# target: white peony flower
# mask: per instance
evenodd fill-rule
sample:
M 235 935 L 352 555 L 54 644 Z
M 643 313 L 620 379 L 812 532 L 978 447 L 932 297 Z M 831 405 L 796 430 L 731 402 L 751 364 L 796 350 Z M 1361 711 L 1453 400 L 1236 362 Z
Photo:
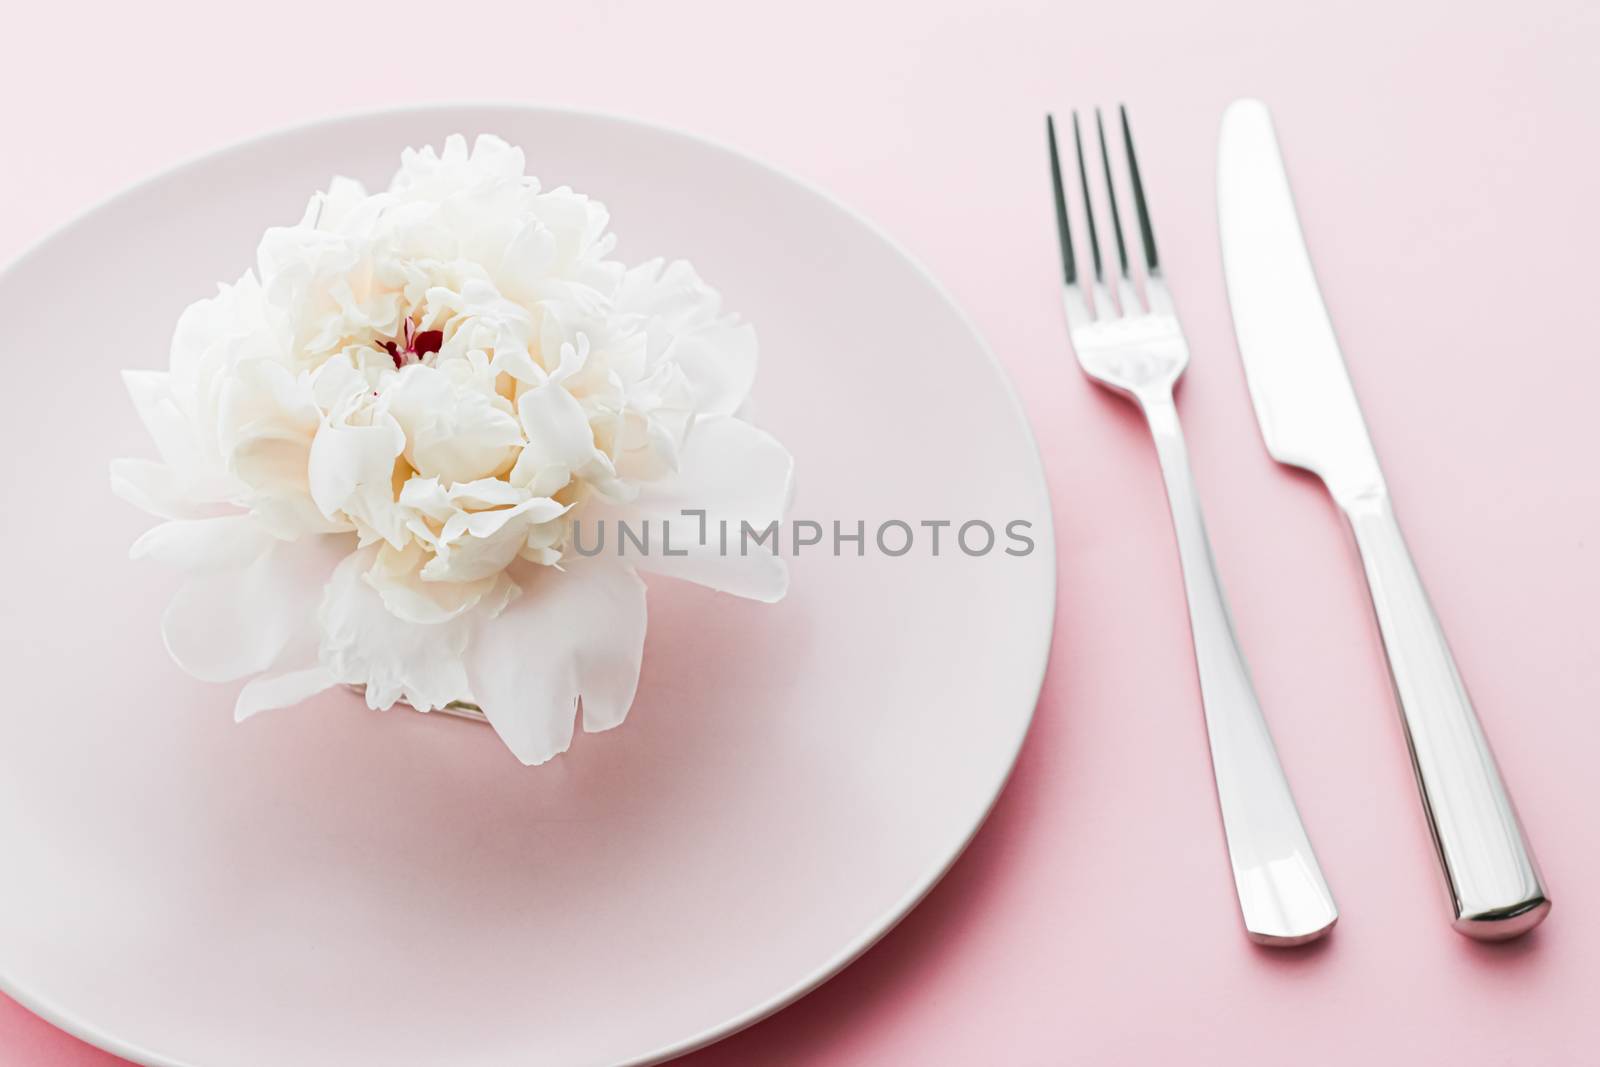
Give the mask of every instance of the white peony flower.
M 254 271 L 186 310 L 175 328 L 168 371 L 126 371 L 126 384 L 161 458 L 115 460 L 112 483 L 122 497 L 167 521 L 145 533 L 131 550 L 187 572 L 162 622 L 166 645 L 181 667 L 205 681 L 245 680 L 235 717 L 288 705 L 339 683 L 361 687 L 374 709 L 404 701 L 425 712 L 460 700 L 476 704 L 523 762 L 539 764 L 568 748 L 580 708 L 585 730 L 605 730 L 623 721 L 637 686 L 646 623 L 645 588 L 634 569 L 657 571 L 770 603 L 785 595 L 784 562 L 769 553 L 727 554 L 683 536 L 702 521 L 765 526 L 780 518 L 789 498 L 792 458 L 772 437 L 737 417 L 756 373 L 755 333 L 730 315 L 686 262 L 627 267 L 612 259 L 605 208 L 566 188 L 542 192 L 517 148 L 485 135 L 471 149 L 456 135 L 440 151 L 407 149 L 388 191 L 374 194 L 343 178 L 312 198 L 300 223 L 264 234 Z M 619 521 L 673 525 L 674 554 L 578 554 L 573 531 Z M 706 513 L 686 525 L 682 508 Z

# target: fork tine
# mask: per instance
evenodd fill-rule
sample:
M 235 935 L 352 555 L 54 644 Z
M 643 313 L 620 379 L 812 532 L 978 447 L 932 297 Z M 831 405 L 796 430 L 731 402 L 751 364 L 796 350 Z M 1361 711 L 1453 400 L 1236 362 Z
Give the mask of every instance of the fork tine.
M 1077 285 L 1077 273 L 1067 208 L 1061 173 L 1057 141 L 1052 115 L 1047 114 L 1047 134 L 1055 208 L 1065 284 Z
M 1085 160 L 1077 111 L 1073 110 L 1072 117 L 1076 159 L 1091 251 L 1094 279 L 1096 283 L 1103 281 L 1102 263 L 1097 231 L 1085 166 Z
M 1101 111 L 1098 107 L 1094 110 L 1102 164 L 1110 210 L 1116 247 L 1122 272 L 1125 276 L 1128 271 L 1128 258 L 1122 230 L 1115 191 L 1115 184 L 1110 166 Z
M 1116 311 L 1104 284 L 1104 274 L 1094 210 L 1087 177 L 1086 159 L 1082 142 L 1078 113 L 1075 109 L 1072 114 L 1075 151 L 1091 253 L 1093 269 L 1092 293 L 1095 318 L 1102 320 L 1116 317 Z
M 1146 267 L 1146 294 L 1150 312 L 1160 314 L 1174 314 L 1174 308 L 1162 276 L 1148 205 L 1137 160 L 1125 105 L 1119 104 L 1120 120 L 1126 157 Z
M 1079 279 L 1060 164 L 1058 145 L 1052 115 L 1047 114 L 1047 134 L 1053 190 L 1064 279 L 1066 311 L 1070 327 L 1075 328 L 1093 322 L 1093 314 L 1085 298 Z
M 1130 266 L 1127 248 L 1125 243 L 1116 193 L 1116 184 L 1112 172 L 1101 110 L 1097 107 L 1094 113 L 1101 159 L 1120 271 L 1116 284 L 1118 300 L 1125 315 L 1140 313 L 1143 309 L 1130 278 Z

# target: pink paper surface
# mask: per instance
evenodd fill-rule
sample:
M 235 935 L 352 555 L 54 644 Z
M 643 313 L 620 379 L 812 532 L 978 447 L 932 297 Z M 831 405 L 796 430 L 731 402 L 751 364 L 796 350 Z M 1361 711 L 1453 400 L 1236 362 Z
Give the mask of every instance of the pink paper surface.
M 700 1064 L 1017 1063 L 1592 1063 L 1593 1027 L 1582 1020 L 1600 981 L 1600 834 L 1596 806 L 1600 484 L 1593 475 L 1593 406 L 1600 382 L 1592 331 L 1598 13 L 1585 3 L 1111 4 L 861 4 L 330 5 L 288 1 L 227 13 L 202 4 L 85 13 L 65 4 L 31 8 L 0 79 L 5 100 L 0 257 L 8 260 L 81 209 L 172 162 L 265 130 L 345 110 L 445 99 L 515 100 L 614 111 L 708 135 L 788 168 L 872 217 L 930 267 L 969 312 L 1019 386 L 1043 451 L 1056 507 L 1060 597 L 1054 656 L 1031 737 L 990 822 L 939 889 L 877 947 L 810 997 L 687 1061 Z M 1533 937 L 1494 947 L 1451 933 L 1354 551 L 1317 482 L 1274 466 L 1260 445 L 1232 338 L 1214 224 L 1215 136 L 1222 107 L 1246 93 L 1272 105 L 1313 256 L 1409 537 L 1541 861 L 1556 909 Z M 1215 814 L 1176 559 L 1153 455 L 1134 409 L 1084 382 L 1065 343 L 1042 132 L 1042 112 L 1122 100 L 1130 105 L 1164 258 L 1195 357 L 1179 398 L 1220 564 L 1268 716 L 1344 918 L 1328 942 L 1290 953 L 1253 948 L 1240 933 Z M 119 1063 L 0 999 L 0 1063 L 68 1067 Z

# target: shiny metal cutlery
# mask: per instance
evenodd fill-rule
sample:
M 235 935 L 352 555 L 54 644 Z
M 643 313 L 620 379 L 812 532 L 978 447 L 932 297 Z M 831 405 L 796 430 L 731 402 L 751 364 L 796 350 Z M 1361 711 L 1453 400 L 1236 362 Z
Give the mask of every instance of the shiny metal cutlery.
M 1148 208 L 1125 112 L 1121 111 L 1121 131 L 1138 237 L 1132 256 L 1144 266 L 1142 299 L 1122 230 L 1111 158 L 1100 113 L 1095 113 L 1100 165 L 1117 256 L 1108 287 L 1090 188 L 1089 172 L 1076 113 L 1072 127 L 1090 271 L 1083 272 L 1074 244 L 1053 119 L 1046 122 L 1065 285 L 1065 308 L 1073 347 L 1082 369 L 1094 381 L 1132 398 L 1143 411 L 1153 436 L 1168 495 L 1180 555 L 1217 792 L 1238 899 L 1249 938 L 1263 944 L 1292 945 L 1314 940 L 1333 926 L 1338 913 L 1304 829 L 1257 700 L 1217 574 L 1173 398 L 1173 388 L 1188 363 L 1188 349 L 1160 268 Z
M 1487 941 L 1512 937 L 1535 927 L 1549 911 L 1549 899 L 1442 630 L 1408 552 L 1312 270 L 1267 108 L 1256 100 L 1240 100 L 1229 107 L 1223 119 L 1219 151 L 1218 200 L 1225 271 L 1237 337 L 1255 410 L 1268 451 L 1278 462 L 1317 473 L 1349 520 L 1362 558 L 1398 699 L 1424 810 L 1450 892 L 1457 931 Z

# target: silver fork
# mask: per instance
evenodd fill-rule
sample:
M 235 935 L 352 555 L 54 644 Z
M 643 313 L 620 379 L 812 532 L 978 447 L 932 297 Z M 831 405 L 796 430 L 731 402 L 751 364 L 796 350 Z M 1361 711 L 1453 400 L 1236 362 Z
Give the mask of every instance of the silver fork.
M 1301 821 L 1260 708 L 1217 573 L 1172 394 L 1190 356 L 1161 269 L 1125 109 L 1119 108 L 1127 172 L 1140 238 L 1135 251 L 1143 266 L 1143 299 L 1136 285 L 1121 224 L 1102 115 L 1094 111 L 1101 167 L 1119 268 L 1107 286 L 1078 117 L 1074 111 L 1072 129 L 1092 273 L 1085 285 L 1074 248 L 1053 118 L 1046 121 L 1065 286 L 1065 307 L 1072 344 L 1081 367 L 1091 379 L 1136 401 L 1148 421 L 1163 473 L 1179 549 L 1216 786 L 1238 899 L 1248 937 L 1262 944 L 1293 945 L 1317 939 L 1335 923 L 1338 913 Z

